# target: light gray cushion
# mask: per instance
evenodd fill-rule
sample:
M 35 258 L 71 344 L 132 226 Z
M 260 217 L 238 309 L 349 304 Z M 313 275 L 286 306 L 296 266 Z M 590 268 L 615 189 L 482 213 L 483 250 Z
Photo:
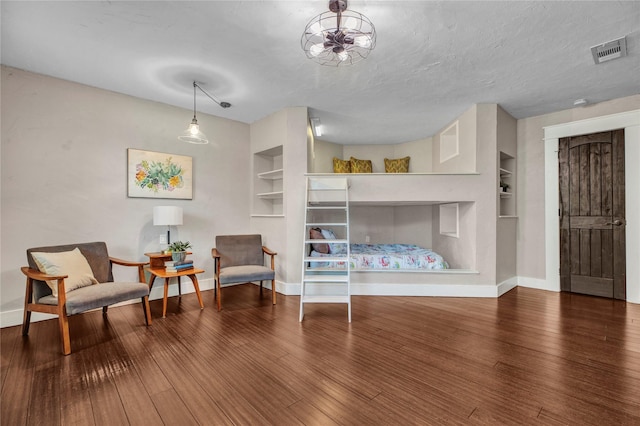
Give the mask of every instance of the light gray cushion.
M 134 282 L 106 282 L 76 289 L 66 294 L 66 305 L 67 315 L 71 315 L 121 302 L 127 300 L 148 296 L 149 289 L 147 284 Z M 39 298 L 38 303 L 52 305 L 57 305 L 58 299 L 51 295 Z
M 220 269 L 220 284 L 237 283 L 242 283 L 267 280 L 273 280 L 275 277 L 275 271 L 264 266 L 256 265 L 248 265 L 244 266 L 233 266 Z

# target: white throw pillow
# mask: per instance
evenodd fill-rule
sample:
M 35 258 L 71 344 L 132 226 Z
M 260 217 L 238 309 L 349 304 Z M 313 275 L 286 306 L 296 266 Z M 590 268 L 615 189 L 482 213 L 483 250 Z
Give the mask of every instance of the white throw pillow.
M 50 275 L 69 275 L 65 280 L 65 292 L 69 292 L 78 288 L 98 283 L 87 260 L 77 247 L 74 250 L 66 252 L 31 252 L 32 256 L 40 271 Z M 58 296 L 57 280 L 46 281 L 51 290 L 54 297 Z

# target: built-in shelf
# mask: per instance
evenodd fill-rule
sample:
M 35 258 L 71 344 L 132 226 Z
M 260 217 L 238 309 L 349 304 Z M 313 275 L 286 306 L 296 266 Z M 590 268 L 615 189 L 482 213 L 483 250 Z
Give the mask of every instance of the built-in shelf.
M 265 150 L 253 153 L 253 170 L 254 174 L 253 185 L 253 192 L 252 217 L 283 217 L 284 189 L 283 146 L 279 145 Z
M 440 234 L 452 237 L 458 238 L 459 234 L 459 203 L 450 203 L 448 204 L 442 204 L 439 206 L 440 230 Z
M 283 191 L 277 191 L 273 192 L 261 193 L 256 194 L 257 198 L 268 199 L 282 199 L 284 194 Z
M 511 217 L 516 215 L 515 185 L 516 185 L 515 174 L 516 158 L 502 151 L 499 151 L 499 160 L 498 177 L 500 184 L 498 188 L 499 200 L 499 217 Z M 501 190 L 503 185 L 508 185 L 506 191 Z
M 273 170 L 265 172 L 259 173 L 257 175 L 258 178 L 262 179 L 273 180 L 282 179 L 283 177 L 283 169 L 276 169 L 278 170 Z

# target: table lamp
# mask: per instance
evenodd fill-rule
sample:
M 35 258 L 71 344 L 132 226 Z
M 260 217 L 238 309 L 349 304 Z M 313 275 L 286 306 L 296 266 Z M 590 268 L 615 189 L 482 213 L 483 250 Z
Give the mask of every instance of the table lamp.
M 181 207 L 173 206 L 155 206 L 153 210 L 153 225 L 165 225 L 168 227 L 167 232 L 167 243 L 170 244 L 170 226 L 183 225 L 183 210 Z

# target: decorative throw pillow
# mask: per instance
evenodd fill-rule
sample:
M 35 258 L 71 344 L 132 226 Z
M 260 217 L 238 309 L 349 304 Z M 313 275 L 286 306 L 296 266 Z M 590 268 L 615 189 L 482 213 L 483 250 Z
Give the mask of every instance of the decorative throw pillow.
M 325 254 L 329 253 L 329 248 L 328 244 L 324 243 L 313 243 L 312 246 L 313 250 L 317 252 Z M 322 231 L 318 228 L 311 228 L 310 231 L 310 239 L 324 239 L 324 237 Z
M 346 244 L 342 243 L 328 243 L 328 253 L 333 254 L 347 254 L 347 249 Z M 328 229 L 321 229 L 322 234 L 325 239 L 330 240 L 336 240 L 337 238 L 335 234 L 332 230 Z
M 73 251 L 52 253 L 46 252 L 31 252 L 32 256 L 40 271 L 50 275 L 69 275 L 65 280 L 65 292 L 69 292 L 79 288 L 98 283 L 87 260 L 77 247 Z M 46 281 L 51 290 L 54 297 L 58 297 L 57 280 Z
M 384 158 L 385 173 L 409 173 L 409 166 L 410 156 L 402 158 L 398 159 L 390 159 Z
M 349 160 L 342 160 L 336 157 L 333 157 L 333 172 L 336 173 L 351 173 L 351 164 Z
M 351 173 L 372 173 L 372 164 L 371 160 L 363 160 L 352 157 L 350 157 Z

